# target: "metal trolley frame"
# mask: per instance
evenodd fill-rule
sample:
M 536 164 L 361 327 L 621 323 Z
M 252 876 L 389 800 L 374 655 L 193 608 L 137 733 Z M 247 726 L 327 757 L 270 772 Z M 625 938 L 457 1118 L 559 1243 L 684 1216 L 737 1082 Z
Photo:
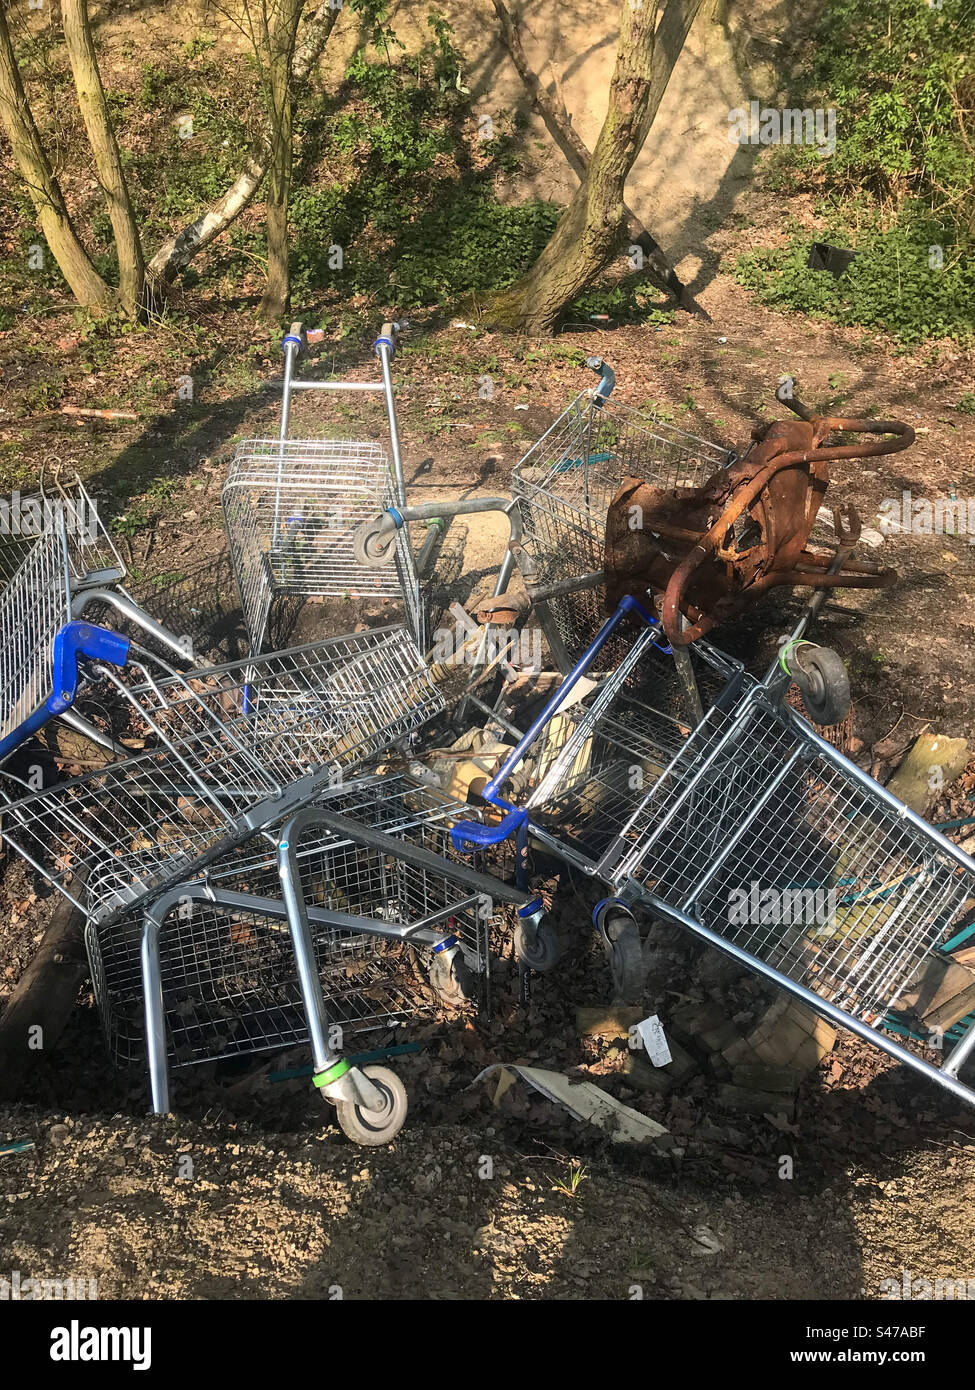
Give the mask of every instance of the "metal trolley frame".
M 499 826 L 457 825 L 451 835 L 458 849 L 486 845 L 513 834 L 521 848 L 534 838 L 573 866 L 607 884 L 613 895 L 599 903 L 594 919 L 609 943 L 634 940 L 633 905 L 680 924 L 841 1025 L 973 1105 L 975 1092 L 958 1080 L 958 1072 L 975 1046 L 975 1028 L 970 1028 L 939 1068 L 895 1042 L 898 998 L 923 961 L 958 932 L 965 904 L 975 897 L 975 861 L 819 736 L 799 713 L 781 702 L 782 676 L 774 670 L 760 683 L 737 671 L 716 693 L 701 723 L 674 742 L 633 713 L 640 706 L 626 684 L 659 641 L 654 625 L 639 636 L 621 666 L 578 709 L 565 731 L 565 699 L 622 618 L 618 609 L 482 795 L 505 813 Z M 522 806 L 512 806 L 500 793 L 511 772 L 531 752 L 542 772 Z
M 296 323 L 282 343 L 285 360 L 280 431 L 278 440 L 247 440 L 238 446 L 221 496 L 230 549 L 252 652 L 263 650 L 274 599 L 283 594 L 337 598 L 349 596 L 382 600 L 394 620 L 404 619 L 419 642 L 423 641 L 423 619 L 417 574 L 407 529 L 396 538 L 395 565 L 386 570 L 362 566 L 354 552 L 356 528 L 380 509 L 406 506 L 395 399 L 389 366 L 395 350 L 397 324 L 385 324 L 373 347 L 381 366 L 381 381 L 305 380 L 295 376 L 295 367 L 309 336 Z M 288 439 L 293 391 L 382 392 L 388 418 L 391 460 L 380 443 L 358 440 Z M 398 600 L 399 613 L 392 612 L 392 600 Z

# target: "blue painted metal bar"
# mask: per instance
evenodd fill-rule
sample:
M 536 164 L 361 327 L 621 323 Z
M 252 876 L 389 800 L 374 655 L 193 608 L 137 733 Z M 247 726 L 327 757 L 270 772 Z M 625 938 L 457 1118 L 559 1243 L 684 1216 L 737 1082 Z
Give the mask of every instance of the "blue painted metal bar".
M 453 847 L 461 852 L 498 844 L 528 822 L 528 812 L 509 803 L 500 796 L 501 789 L 574 687 L 591 666 L 599 652 L 623 621 L 630 615 L 639 616 L 649 627 L 660 630 L 660 622 L 633 595 L 626 595 L 530 726 L 500 769 L 484 788 L 481 794 L 484 800 L 504 811 L 505 815 L 497 826 L 486 826 L 471 822 L 458 822 L 450 831 Z M 672 654 L 672 646 L 660 641 L 656 646 L 666 654 Z
M 84 656 L 123 667 L 127 661 L 130 643 L 127 637 L 96 625 L 80 621 L 73 621 L 64 625 L 54 638 L 52 654 L 52 692 L 42 704 L 4 738 L 0 740 L 0 761 L 48 723 L 71 708 L 77 696 L 78 682 L 78 658 Z

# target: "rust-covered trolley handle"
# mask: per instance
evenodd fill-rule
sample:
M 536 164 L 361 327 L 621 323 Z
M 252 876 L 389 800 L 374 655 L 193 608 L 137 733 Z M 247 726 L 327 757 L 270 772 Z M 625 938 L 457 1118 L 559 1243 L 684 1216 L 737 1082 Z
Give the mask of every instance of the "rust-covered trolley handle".
M 811 426 L 815 447 L 801 451 L 792 451 L 778 456 L 736 493 L 728 507 L 681 561 L 670 578 L 663 600 L 662 619 L 668 640 L 675 646 L 687 646 L 712 628 L 715 616 L 702 615 L 692 624 L 683 626 L 681 612 L 687 587 L 699 565 L 719 551 L 730 528 L 763 492 L 774 475 L 788 467 L 853 458 L 871 458 L 895 453 L 911 447 L 916 437 L 913 428 L 900 421 L 817 416 L 792 394 L 787 382 L 777 389 L 775 398 Z M 794 570 L 769 571 L 752 585 L 752 593 L 795 582 L 812 587 L 883 587 L 893 581 L 894 574 L 811 573 Z M 822 446 L 821 441 L 836 431 L 887 436 L 872 443 Z

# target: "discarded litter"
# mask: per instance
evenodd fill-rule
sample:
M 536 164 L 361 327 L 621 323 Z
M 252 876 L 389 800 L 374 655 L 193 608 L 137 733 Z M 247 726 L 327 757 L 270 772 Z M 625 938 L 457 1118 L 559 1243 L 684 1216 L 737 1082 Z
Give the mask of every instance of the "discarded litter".
M 637 1028 L 647 1053 L 654 1066 L 659 1067 L 670 1064 L 673 1059 L 666 1037 L 662 1023 L 657 1015 L 653 1015 L 648 1018 L 639 1022 Z
M 548 1099 L 563 1106 L 576 1120 L 587 1122 L 605 1131 L 615 1143 L 651 1143 L 668 1133 L 665 1127 L 627 1106 L 591 1082 L 571 1080 L 562 1073 L 516 1064 L 494 1064 L 478 1074 L 473 1085 L 498 1072 L 502 1073 L 501 1080 L 506 1081 L 505 1074 L 519 1076 Z
M 850 513 L 818 515 L 828 459 L 870 457 L 911 443 L 901 422 L 818 419 L 788 390 L 779 397 L 801 420 L 775 422 L 741 452 L 611 402 L 616 376 L 601 358 L 587 360 L 599 383 L 577 396 L 515 466 L 511 495 L 410 503 L 405 489 L 391 371 L 397 325 L 385 324 L 376 342 L 379 381 L 306 381 L 295 372 L 301 351 L 323 335 L 294 325 L 287 337 L 280 437 L 240 446 L 222 496 L 247 637 L 240 659 L 204 666 L 124 590 L 125 567 L 101 526 L 80 542 L 64 520 L 0 552 L 0 760 L 22 747 L 53 718 L 66 718 L 107 756 L 96 770 L 39 787 L 0 769 L 0 840 L 82 911 L 95 999 L 116 1062 L 147 1065 L 154 1110 L 169 1110 L 171 1073 L 196 1063 L 310 1047 L 313 1064 L 270 1074 L 275 1081 L 309 1073 L 349 1137 L 368 1146 L 393 1140 L 407 1117 L 406 1088 L 386 1062 L 421 1046 L 398 1038 L 455 1010 L 491 1009 L 491 952 L 511 939 L 526 1000 L 531 976 L 555 967 L 561 952 L 541 880 L 575 872 L 603 885 L 592 919 L 606 954 L 616 1014 L 633 1019 L 658 1081 L 673 1084 L 682 1049 L 645 1010 L 645 914 L 687 930 L 779 988 L 783 1002 L 850 1031 L 971 1104 L 975 1093 L 958 1075 L 975 1047 L 967 913 L 975 893 L 975 861 L 826 741 L 784 697 L 795 683 L 808 717 L 823 725 L 846 715 L 850 694 L 844 663 L 808 635 L 831 586 L 887 583 L 878 561 L 853 554 L 862 533 Z M 452 610 L 457 642 L 427 650 L 427 611 L 452 611 L 428 573 L 454 518 L 494 511 L 507 520 L 493 591 Z M 592 1083 L 517 1062 L 486 1067 L 498 1099 L 518 1078 L 618 1143 L 658 1141 L 667 1131 Z M 782 582 L 815 591 L 761 679 L 700 635 Z M 389 448 L 370 441 L 291 440 L 292 394 L 308 389 L 382 394 Z M 307 602 L 322 634 L 293 647 L 279 637 L 285 611 Z M 882 437 L 873 443 L 829 444 L 834 430 Z M 75 481 L 58 494 L 77 508 L 91 501 Z M 937 1022 L 941 1066 L 921 1056 Z M 644 522 L 625 536 L 621 520 L 630 501 Z M 541 630 L 552 670 L 528 641 Z M 744 1104 L 737 1072 L 725 1100 Z

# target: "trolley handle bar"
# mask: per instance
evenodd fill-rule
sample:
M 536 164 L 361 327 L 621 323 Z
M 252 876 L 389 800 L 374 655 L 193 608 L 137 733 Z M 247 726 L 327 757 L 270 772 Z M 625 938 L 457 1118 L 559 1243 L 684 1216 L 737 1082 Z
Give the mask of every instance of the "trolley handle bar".
M 40 706 L 0 741 L 0 761 L 50 721 L 69 710 L 77 697 L 80 680 L 79 661 L 82 656 L 124 667 L 128 657 L 130 643 L 128 637 L 90 623 L 73 620 L 65 624 L 54 637 L 52 648 L 51 692 Z
M 591 356 L 586 359 L 586 366 L 600 375 L 600 383 L 595 392 L 594 401 L 595 408 L 600 409 L 605 401 L 609 398 L 616 385 L 616 378 L 615 373 L 611 366 L 602 359 L 596 356 Z
M 522 545 L 522 521 L 519 509 L 513 506 L 510 498 L 487 497 L 392 507 L 375 517 L 360 524 L 355 533 L 353 544 L 357 563 L 370 568 L 381 567 L 393 558 L 393 542 L 396 532 L 411 522 L 420 521 L 448 520 L 458 516 L 497 511 L 507 516 L 509 524 L 509 548 Z
M 470 846 L 495 845 L 506 838 L 527 820 L 527 811 L 514 807 L 499 796 L 500 790 L 575 686 L 591 666 L 599 652 L 622 622 L 631 614 L 638 615 L 652 629 L 660 629 L 660 622 L 632 595 L 626 595 L 621 600 L 615 611 L 606 621 L 593 641 L 547 702 L 494 777 L 486 785 L 480 794 L 484 800 L 507 813 L 497 827 L 485 827 L 467 822 L 459 822 L 451 832 L 452 844 L 462 852 Z M 664 654 L 673 654 L 672 646 L 659 644 Z

